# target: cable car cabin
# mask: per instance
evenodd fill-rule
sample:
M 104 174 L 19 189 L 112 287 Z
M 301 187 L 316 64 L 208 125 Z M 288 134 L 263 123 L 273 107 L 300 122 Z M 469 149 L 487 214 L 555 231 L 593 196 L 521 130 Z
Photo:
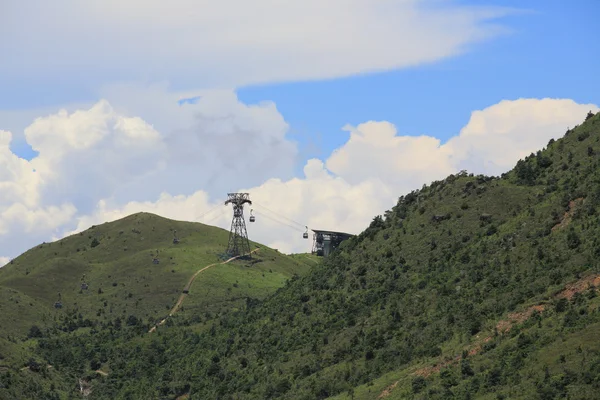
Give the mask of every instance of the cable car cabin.
M 250 216 L 249 221 L 251 222 L 255 222 L 255 217 L 254 216 Z
M 81 285 L 81 289 L 83 290 L 87 290 L 88 288 L 88 284 L 86 283 L 82 283 Z
M 55 302 L 54 304 L 54 308 L 59 309 L 63 308 L 62 307 L 62 303 L 60 302 Z
M 179 244 L 179 239 L 178 238 L 174 238 L 173 240 L 173 244 Z
M 308 239 L 308 233 L 304 232 L 306 233 L 303 233 L 303 237 L 304 239 Z
M 153 260 L 153 264 L 159 264 L 159 259 L 158 258 L 154 258 Z

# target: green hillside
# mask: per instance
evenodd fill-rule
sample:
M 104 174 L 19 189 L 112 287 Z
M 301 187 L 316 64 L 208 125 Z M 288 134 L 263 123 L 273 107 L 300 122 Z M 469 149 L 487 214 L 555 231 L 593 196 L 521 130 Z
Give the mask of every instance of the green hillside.
M 44 243 L 28 251 L 0 270 L 0 368 L 8 370 L 23 366 L 31 355 L 30 343 L 20 341 L 28 336 L 43 336 L 72 331 L 83 332 L 118 318 L 123 321 L 138 320 L 140 325 L 149 328 L 168 315 L 180 296 L 184 298 L 177 314 L 192 316 L 196 323 L 245 304 L 247 297 L 260 299 L 284 285 L 286 280 L 297 274 L 303 275 L 313 263 L 305 259 L 288 257 L 266 247 L 251 242 L 252 249 L 258 249 L 251 260 L 236 260 L 223 264 L 229 232 L 201 224 L 169 220 L 152 214 L 139 213 L 114 222 L 92 227 L 86 231 L 52 243 Z M 216 264 L 199 274 L 187 294 L 181 293 L 191 277 L 198 271 L 211 264 Z M 59 292 L 62 308 L 55 308 L 55 303 L 59 301 Z M 173 243 L 175 230 L 179 243 Z
M 600 390 L 600 350 L 597 339 L 600 328 L 600 302 L 597 296 L 600 249 L 600 115 L 589 115 L 586 121 L 540 151 L 520 161 L 513 170 L 499 178 L 460 173 L 400 197 L 397 204 L 382 216 L 376 216 L 366 229 L 304 275 L 293 279 L 261 301 L 248 297 L 218 315 L 201 315 L 198 309 L 187 309 L 149 335 L 137 321 L 100 323 L 92 330 L 83 328 L 70 332 L 49 331 L 43 338 L 31 340 L 39 364 L 54 366 L 37 372 L 12 373 L 17 382 L 0 394 L 14 397 L 17 392 L 58 397 L 79 391 L 68 384 L 82 378 L 91 391 L 88 399 L 323 399 L 330 398 L 369 399 L 388 398 L 443 399 L 559 398 L 586 399 Z M 0 283 L 35 299 L 39 298 L 16 284 L 22 278 L 14 269 L 0 275 Z M 227 273 L 229 283 L 245 271 L 257 269 L 260 263 Z M 160 285 L 166 296 L 172 294 Z M 22 261 L 17 267 L 24 274 Z
M 22 334 L 34 323 L 50 327 L 59 316 L 74 312 L 91 321 L 104 321 L 132 315 L 150 324 L 166 315 L 177 300 L 190 277 L 201 268 L 224 260 L 221 255 L 225 252 L 229 233 L 221 229 L 196 223 L 173 221 L 149 213 L 138 213 L 114 222 L 92 227 L 86 231 L 55 242 L 42 244 L 28 251 L 0 270 L 0 320 L 7 328 L 9 333 Z M 279 287 L 295 273 L 301 273 L 310 263 L 291 259 L 263 246 L 252 243 L 253 248 L 261 247 L 254 260 L 233 262 L 212 268 L 199 275 L 185 303 L 185 309 L 213 312 L 230 308 L 231 303 L 249 296 L 258 298 Z M 54 305 L 60 298 L 62 309 L 55 309 Z M 173 243 L 175 230 L 179 243 Z

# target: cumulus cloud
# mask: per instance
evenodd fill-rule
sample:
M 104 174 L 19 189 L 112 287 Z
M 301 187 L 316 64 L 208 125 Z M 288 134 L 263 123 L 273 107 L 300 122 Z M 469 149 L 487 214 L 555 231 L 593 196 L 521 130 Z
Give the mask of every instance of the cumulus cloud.
M 351 133 L 348 141 L 331 155 L 327 161 L 327 168 L 339 176 L 352 183 L 357 183 L 374 177 L 378 177 L 387 184 L 401 191 L 406 191 L 453 172 L 454 168 L 449 161 L 448 157 L 439 139 L 428 136 L 407 136 L 399 135 L 394 125 L 388 122 L 369 121 L 355 127 L 349 126 L 343 128 Z
M 327 159 L 327 169 L 350 182 L 355 183 L 377 176 L 384 182 L 401 191 L 405 191 L 464 169 L 476 174 L 498 175 L 512 168 L 518 160 L 546 146 L 549 140 L 564 135 L 566 128 L 581 123 L 589 110 L 597 111 L 598 107 L 593 104 L 579 104 L 569 99 L 529 99 L 505 100 L 484 109 L 473 112 L 467 124 L 460 132 L 445 143 L 432 136 L 407 136 L 398 134 L 394 125 L 388 122 L 369 121 L 354 127 L 346 125 L 345 130 L 351 132 L 348 141 Z
M 490 175 L 499 175 L 513 167 L 518 160 L 546 146 L 550 139 L 557 139 L 563 136 L 567 128 L 580 124 L 584 119 L 588 111 L 598 112 L 598 106 L 594 104 L 579 104 L 570 99 L 530 99 L 505 100 L 482 110 L 474 111 L 467 125 L 461 130 L 459 135 L 451 139 L 444 147 L 452 162 L 457 168 Z
M 98 198 L 110 196 L 121 187 L 126 186 L 134 180 L 156 171 L 163 167 L 164 162 L 159 156 L 166 148 L 159 133 L 139 117 L 127 117 L 117 114 L 106 100 L 101 100 L 88 110 L 79 110 L 71 114 L 62 109 L 56 114 L 36 119 L 25 131 L 25 137 L 34 150 L 40 154 L 29 162 L 38 175 L 40 196 L 52 204 L 68 201 L 76 201 L 81 211 L 86 212 L 91 210 Z
M 104 89 L 102 93 L 119 113 L 140 116 L 163 134 L 165 149 L 157 158 L 164 160 L 165 168 L 142 179 L 137 180 L 117 194 L 122 201 L 134 199 L 141 201 L 165 191 L 170 193 L 191 194 L 195 188 L 204 188 L 212 195 L 219 195 L 223 192 L 235 190 L 230 183 L 244 181 L 251 185 L 257 185 L 272 177 L 286 179 L 292 177 L 298 156 L 297 145 L 288 138 L 289 127 L 273 102 L 263 102 L 256 104 L 245 104 L 239 101 L 234 91 L 226 90 L 207 90 L 188 92 L 170 92 L 167 85 L 156 84 L 149 87 L 134 85 L 113 85 Z M 178 101 L 190 97 L 196 98 L 196 102 L 178 105 Z
M 38 200 L 38 195 L 35 189 L 37 184 L 37 178 L 29 162 L 16 156 L 11 150 L 10 146 L 12 139 L 12 134 L 7 131 L 0 130 L 0 205 L 14 202 L 21 201 L 28 206 L 32 206 L 36 204 Z
M 391 207 L 398 196 L 433 180 L 441 179 L 468 166 L 470 171 L 476 173 L 499 174 L 511 168 L 520 158 L 543 147 L 550 138 L 560 137 L 566 128 L 582 121 L 588 110 L 599 110 L 595 105 L 587 104 L 581 105 L 570 100 L 556 99 L 520 99 L 513 101 L 504 101 L 483 110 L 473 112 L 470 120 L 458 135 L 443 144 L 436 138 L 425 136 L 401 136 L 390 122 L 367 122 L 356 127 L 348 126 L 343 128 L 350 133 L 348 142 L 333 152 L 325 162 L 317 159 L 308 160 L 304 168 L 304 177 L 285 180 L 272 178 L 258 186 L 238 189 L 250 193 L 257 222 L 253 224 L 248 223 L 248 231 L 252 239 L 285 252 L 310 251 L 311 242 L 301 239 L 305 225 L 313 229 L 335 230 L 358 234 L 375 215 Z M 198 221 L 229 229 L 231 210 L 217 202 L 210 202 L 206 193 L 200 191 L 188 196 L 172 196 L 165 194 L 155 201 L 141 203 L 133 202 L 121 208 L 111 209 L 102 201 L 94 216 L 81 218 L 77 230 L 108 219 L 116 219 L 141 210 L 177 219 L 195 219 L 204 210 L 217 209 Z
M 69 112 L 63 109 L 56 113 L 38 118 L 24 130 L 25 139 L 39 155 L 30 161 L 18 158 L 10 150 L 11 132 L 0 131 L 0 161 L 7 166 L 0 178 L 0 187 L 8 189 L 1 196 L 11 196 L 11 200 L 24 199 L 30 207 L 38 204 L 41 197 L 45 203 L 55 204 L 70 201 L 76 203 L 79 212 L 91 212 L 98 199 L 114 197 L 121 202 L 154 198 L 164 191 L 188 194 L 193 192 L 192 188 L 206 188 L 211 195 L 234 189 L 230 182 L 246 182 L 256 185 L 272 177 L 290 178 L 298 155 L 296 145 L 286 137 L 289 127 L 272 102 L 249 105 L 240 102 L 234 92 L 226 90 L 202 91 L 196 103 L 177 106 L 177 95 L 160 90 L 156 92 L 151 89 L 140 100 L 129 103 L 129 107 L 141 112 L 143 118 L 126 113 L 128 109 L 118 99 L 114 108 L 107 100 L 101 100 L 88 108 Z M 128 92 L 133 96 L 142 93 L 135 86 L 108 90 L 110 97 L 120 99 L 116 94 Z M 171 104 L 164 108 L 157 119 L 162 128 L 160 132 L 146 120 L 154 121 L 153 115 L 164 103 Z
M 56 0 L 51 2 L 36 0 L 6 5 L 0 15 L 0 36 L 11 40 L 0 40 L 0 53 L 4 55 L 0 68 L 0 84 L 17 89 L 19 82 L 42 83 L 47 87 L 53 82 L 68 87 L 55 76 L 69 76 L 74 89 L 99 87 L 104 82 L 166 79 L 176 84 L 196 82 L 198 87 L 234 87 L 267 82 L 330 78 L 417 65 L 459 54 L 473 44 L 506 31 L 494 21 L 514 11 L 502 8 L 476 7 L 432 0 L 328 0 L 289 0 L 284 2 L 227 0 L 217 2 L 206 0 L 130 0 L 126 2 L 114 0 Z
M 322 161 L 314 159 L 308 161 L 304 169 L 304 177 L 287 180 L 271 179 L 259 186 L 238 190 L 250 193 L 254 205 L 248 205 L 245 212 L 247 217 L 253 208 L 257 223 L 249 223 L 246 217 L 249 236 L 253 240 L 278 249 L 283 252 L 305 252 L 311 250 L 312 241 L 303 239 L 302 235 L 306 228 L 358 232 L 364 228 L 365 221 L 372 219 L 374 211 L 389 208 L 390 203 L 396 195 L 389 186 L 385 185 L 377 179 L 372 179 L 353 185 L 327 171 Z M 179 220 L 192 220 L 229 229 L 232 216 L 231 206 L 224 206 L 224 199 L 210 201 L 208 195 L 203 191 L 199 191 L 189 196 L 174 196 L 164 193 L 155 201 L 131 202 L 122 207 L 111 208 L 106 201 L 100 201 L 94 214 L 80 217 L 76 229 L 66 234 L 74 233 L 88 228 L 92 225 L 121 218 L 136 212 L 144 211 Z
M 40 155 L 30 161 L 19 159 L 7 149 L 12 136 L 4 131 L 0 136 L 0 186 L 15 191 L 0 198 L 0 254 L 14 255 L 15 249 L 23 250 L 42 241 L 85 229 L 91 225 L 117 219 L 136 212 L 145 211 L 180 220 L 195 220 L 229 229 L 232 211 L 221 202 L 227 190 L 250 192 L 257 221 L 247 225 L 251 239 L 288 252 L 309 251 L 311 242 L 301 238 L 305 227 L 359 233 L 374 216 L 392 207 L 399 195 L 465 168 L 472 172 L 497 175 L 509 169 L 522 157 L 545 146 L 549 139 L 560 137 L 567 127 L 580 123 L 589 110 L 598 111 L 598 106 L 561 99 L 523 99 L 504 101 L 473 113 L 467 125 L 445 144 L 433 137 L 403 135 L 388 121 L 371 121 L 343 128 L 349 133 L 348 140 L 324 160 L 314 159 L 306 161 L 303 177 L 293 177 L 290 173 L 276 174 L 281 170 L 292 169 L 296 146 L 286 138 L 287 125 L 273 103 L 247 105 L 239 102 L 232 92 L 204 92 L 197 103 L 165 110 L 170 116 L 182 111 L 181 126 L 171 125 L 163 115 L 161 130 L 130 111 L 126 114 L 121 106 L 102 101 L 90 108 L 72 113 L 62 111 L 36 120 L 25 130 L 25 135 Z M 160 109 L 160 100 L 148 98 L 140 109 Z M 229 186 L 225 191 L 221 185 L 224 180 Z
M 196 104 L 176 105 L 180 94 L 166 93 L 164 87 L 151 88 L 141 97 L 139 88 L 127 86 L 107 88 L 108 95 L 117 99 L 115 107 L 105 99 L 83 109 L 63 110 L 37 118 L 24 129 L 24 138 L 39 154 L 31 160 L 21 159 L 10 151 L 12 133 L 0 130 L 0 232 L 3 248 L 25 250 L 26 246 L 14 243 L 26 243 L 30 246 L 54 236 L 59 236 L 75 227 L 74 216 L 93 215 L 101 199 L 108 205 L 122 205 L 132 201 L 142 202 L 156 198 L 163 192 L 189 196 L 201 187 L 209 196 L 235 190 L 240 182 L 257 185 L 272 177 L 289 179 L 292 175 L 297 153 L 296 145 L 285 137 L 289 127 L 272 102 L 247 105 L 239 102 L 234 92 L 225 90 L 202 91 Z M 116 94 L 128 94 L 143 101 L 122 102 Z M 154 121 L 152 114 L 157 112 L 161 132 L 146 120 Z M 144 118 L 131 114 L 131 109 L 140 111 Z

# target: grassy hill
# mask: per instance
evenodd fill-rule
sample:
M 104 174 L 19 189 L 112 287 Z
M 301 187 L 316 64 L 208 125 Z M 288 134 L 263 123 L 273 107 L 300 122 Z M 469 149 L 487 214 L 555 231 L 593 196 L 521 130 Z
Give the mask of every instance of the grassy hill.
M 149 213 L 138 213 L 114 222 L 91 227 L 86 231 L 52 243 L 44 243 L 24 253 L 0 270 L 0 320 L 10 333 L 25 333 L 33 323 L 48 326 L 60 316 L 73 312 L 81 314 L 83 319 L 102 321 L 133 315 L 148 323 L 153 323 L 168 313 L 192 275 L 205 266 L 223 261 L 221 254 L 225 252 L 229 233 L 221 229 L 196 223 L 173 221 Z M 261 248 L 252 261 L 238 261 L 213 267 L 197 277 L 183 309 L 213 312 L 229 308 L 231 303 L 249 296 L 259 298 L 279 287 L 294 274 L 307 269 L 309 262 L 291 258 L 252 242 L 253 248 Z M 59 299 L 59 292 L 62 309 L 55 309 L 54 305 Z M 176 230 L 179 244 L 172 243 Z M 152 262 L 157 257 L 158 264 Z
M 51 332 L 85 329 L 120 318 L 123 322 L 132 316 L 145 325 L 151 326 L 167 315 L 176 302 L 192 275 L 207 265 L 216 264 L 198 275 L 178 312 L 183 315 L 193 315 L 195 323 L 214 317 L 225 310 L 234 309 L 245 303 L 247 297 L 260 299 L 284 285 L 285 281 L 295 275 L 305 273 L 312 264 L 308 259 L 288 257 L 266 247 L 251 242 L 252 249 L 259 248 L 251 260 L 237 260 L 221 265 L 229 233 L 221 229 L 201 224 L 169 220 L 152 214 L 140 213 L 116 221 L 92 227 L 86 231 L 52 243 L 44 243 L 24 253 L 0 270 L 0 365 L 22 365 L 31 355 L 27 348 L 28 344 L 17 345 L 30 331 L 34 325 L 40 328 L 39 336 Z M 60 294 L 61 309 L 54 308 Z M 180 243 L 173 243 L 175 230 Z M 158 257 L 158 265 L 152 261 Z
M 197 309 L 175 317 L 169 326 L 162 326 L 151 335 L 134 323 L 115 326 L 114 322 L 68 333 L 52 331 L 35 343 L 38 362 L 54 365 L 64 383 L 84 379 L 91 389 L 90 399 L 143 398 L 236 399 L 396 399 L 403 398 L 430 399 L 573 398 L 584 399 L 600 390 L 600 349 L 595 339 L 600 329 L 600 316 L 596 285 L 600 284 L 600 216 L 600 115 L 589 116 L 585 122 L 542 150 L 518 162 L 513 170 L 498 178 L 459 173 L 401 197 L 396 205 L 382 216 L 377 216 L 360 235 L 343 243 L 330 257 L 301 277 L 296 277 L 262 300 L 247 299 L 217 316 L 199 318 Z M 27 391 L 56 397 L 74 391 L 50 376 L 43 387 Z M 109 375 L 94 373 L 99 368 Z M 23 382 L 13 387 L 24 390 Z

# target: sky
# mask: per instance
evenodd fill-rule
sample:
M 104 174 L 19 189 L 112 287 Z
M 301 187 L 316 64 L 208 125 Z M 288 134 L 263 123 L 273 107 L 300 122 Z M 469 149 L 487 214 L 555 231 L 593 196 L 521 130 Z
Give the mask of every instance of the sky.
M 597 79 L 599 27 L 592 18 L 600 12 L 600 3 L 594 0 L 563 1 L 385 0 L 222 1 L 94 0 L 83 2 L 68 0 L 20 2 L 9 0 L 0 7 L 0 265 L 39 243 L 53 240 L 142 210 L 170 218 L 207 223 L 229 229 L 232 213 L 222 204 L 228 192 L 249 191 L 257 221 L 248 225 L 249 238 L 289 253 L 310 251 L 311 241 L 301 239 L 306 227 L 360 233 L 374 217 L 392 207 L 400 195 L 461 170 L 499 176 L 518 161 L 583 120 L 588 111 L 598 111 L 600 85 Z

